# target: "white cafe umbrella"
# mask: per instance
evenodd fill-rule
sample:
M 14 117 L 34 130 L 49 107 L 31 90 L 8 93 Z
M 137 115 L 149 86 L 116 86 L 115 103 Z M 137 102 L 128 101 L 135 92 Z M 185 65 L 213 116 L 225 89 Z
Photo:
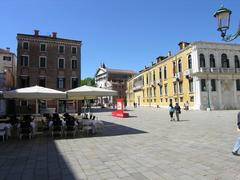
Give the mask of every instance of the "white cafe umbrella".
M 85 86 L 77 87 L 77 88 L 66 91 L 68 100 L 69 99 L 93 99 L 97 97 L 108 96 L 117 96 L 117 91 L 111 90 L 100 88 L 89 86 L 83 85 Z
M 4 99 L 5 98 L 14 99 L 36 99 L 36 112 L 38 112 L 38 105 L 37 100 L 40 99 L 48 100 L 51 99 L 65 99 L 66 97 L 66 93 L 64 92 L 48 88 L 42 87 L 36 85 L 36 86 L 27 87 L 9 91 L 5 91 L 3 94 Z
M 77 88 L 66 91 L 67 95 L 67 98 L 70 99 L 86 100 L 87 99 L 96 99 L 97 97 L 108 96 L 117 96 L 118 92 L 113 90 L 111 90 L 100 88 L 89 86 L 83 85 L 85 86 L 77 87 Z

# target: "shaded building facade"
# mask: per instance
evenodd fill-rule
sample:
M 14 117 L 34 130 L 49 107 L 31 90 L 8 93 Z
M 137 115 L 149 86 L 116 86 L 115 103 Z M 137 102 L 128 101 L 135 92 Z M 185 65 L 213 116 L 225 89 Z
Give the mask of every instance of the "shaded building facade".
M 0 48 L 0 91 L 4 91 L 13 89 L 16 85 L 16 66 L 17 60 L 16 55 L 12 52 L 11 52 L 9 48 L 4 49 Z M 3 115 L 7 113 L 7 105 L 9 101 L 0 98 L 0 115 Z
M 58 38 L 56 32 L 53 32 L 51 36 L 40 35 L 38 30 L 35 30 L 33 35 L 27 34 L 17 34 L 17 66 L 18 64 L 17 73 L 17 87 L 20 88 L 32 86 L 37 85 L 54 89 L 62 91 L 65 91 L 79 86 L 79 84 L 81 77 L 81 41 L 68 39 Z M 55 108 L 57 112 L 69 111 L 73 111 L 77 106 L 76 102 L 72 101 L 58 100 L 60 101 L 44 101 L 40 102 L 40 106 Z M 20 105 L 24 104 L 24 105 L 29 107 L 34 108 L 34 104 L 28 104 L 31 102 L 22 101 Z

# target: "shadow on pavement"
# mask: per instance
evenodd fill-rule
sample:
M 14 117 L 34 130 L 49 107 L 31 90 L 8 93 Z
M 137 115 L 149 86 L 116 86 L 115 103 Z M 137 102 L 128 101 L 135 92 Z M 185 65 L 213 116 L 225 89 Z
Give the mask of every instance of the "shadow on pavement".
M 121 125 L 117 124 L 104 121 L 103 120 L 104 124 L 104 130 L 100 135 L 99 133 L 98 137 L 101 136 L 116 136 L 121 135 L 138 134 L 147 133 L 147 132 L 140 130 L 136 129 Z
M 174 120 L 177 122 L 182 122 L 189 121 L 191 120 L 182 120 L 178 121 Z
M 0 169 L 1 179 L 9 180 L 26 179 L 37 179 L 41 180 L 46 179 L 67 179 L 72 180 L 77 179 L 76 175 L 70 166 L 70 162 L 67 162 L 64 156 L 63 151 L 56 142 L 57 141 L 51 138 L 39 137 L 30 140 L 26 139 L 21 140 L 17 139 L 10 139 L 4 143 L 0 143 Z

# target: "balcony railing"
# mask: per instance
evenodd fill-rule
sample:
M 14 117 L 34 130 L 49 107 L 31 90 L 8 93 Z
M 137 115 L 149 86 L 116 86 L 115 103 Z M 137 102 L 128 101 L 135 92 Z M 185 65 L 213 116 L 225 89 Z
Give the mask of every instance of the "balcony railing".
M 160 81 L 157 81 L 157 85 L 162 86 L 162 80 L 158 80 Z
M 201 67 L 200 68 L 200 72 L 209 72 L 209 68 Z
M 240 73 L 240 68 L 236 68 L 235 70 L 237 71 L 234 72 L 239 73 Z
M 156 85 L 156 81 L 153 81 L 149 84 L 153 87 L 157 86 Z
M 133 86 L 133 91 L 141 90 L 143 87 L 142 85 L 136 85 L 138 86 Z
M 210 72 L 214 73 L 219 72 L 219 68 L 217 68 L 211 67 L 210 70 Z
M 235 69 L 233 68 L 220 68 L 220 72 L 225 73 L 234 73 L 235 71 Z
M 187 76 L 191 76 L 192 74 L 192 69 L 188 69 L 184 71 L 184 75 Z
M 183 76 L 183 73 L 181 72 L 179 72 L 175 74 L 175 80 L 177 81 L 182 80 Z

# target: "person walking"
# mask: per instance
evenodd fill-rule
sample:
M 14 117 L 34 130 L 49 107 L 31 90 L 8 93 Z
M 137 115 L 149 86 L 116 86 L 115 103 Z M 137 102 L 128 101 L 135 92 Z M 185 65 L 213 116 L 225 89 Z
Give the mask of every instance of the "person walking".
M 175 110 L 172 104 L 170 103 L 169 107 L 170 121 L 176 120 L 173 118 L 173 116 Z
M 240 135 L 237 139 L 235 144 L 233 148 L 232 154 L 235 155 L 239 156 L 240 154 L 238 154 L 238 152 L 240 148 Z M 237 131 L 240 132 L 240 111 L 237 116 Z
M 176 113 L 176 117 L 177 121 L 181 120 L 179 118 L 179 114 L 181 114 L 181 108 L 178 103 L 176 103 L 175 108 Z
M 185 111 L 189 110 L 189 104 L 187 100 L 185 104 L 184 102 L 184 110 L 187 110 Z

